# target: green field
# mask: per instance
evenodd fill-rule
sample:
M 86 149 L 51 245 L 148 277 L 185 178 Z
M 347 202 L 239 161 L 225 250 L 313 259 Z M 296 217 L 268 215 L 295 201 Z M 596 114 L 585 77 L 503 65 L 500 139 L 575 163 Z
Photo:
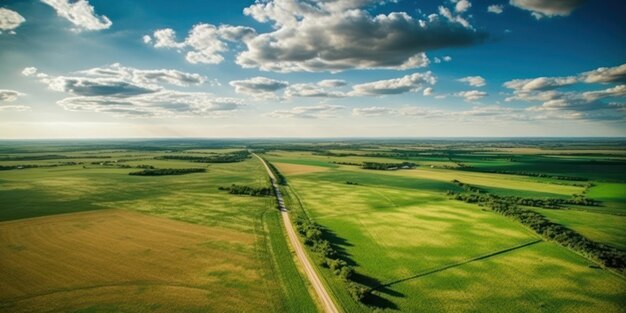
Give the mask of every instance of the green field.
M 546 177 L 492 173 L 438 167 L 421 161 L 420 157 L 365 157 L 353 152 L 333 150 L 335 154 L 355 154 L 348 156 L 322 156 L 309 152 L 273 151 L 266 156 L 286 175 L 290 188 L 285 190 L 300 201 L 290 201 L 294 210 L 301 210 L 328 231 L 328 240 L 334 244 L 356 271 L 355 281 L 373 290 L 372 295 L 361 304 L 351 299 L 339 279 L 328 270 L 320 269 L 338 300 L 348 312 L 365 312 L 376 309 L 395 310 L 406 312 L 458 312 L 463 311 L 486 312 L 620 312 L 625 303 L 626 282 L 622 276 L 592 267 L 593 262 L 558 244 L 546 241 L 531 230 L 514 221 L 476 205 L 448 199 L 446 192 L 460 189 L 450 181 L 456 179 L 497 195 L 544 199 L 568 199 L 585 191 L 583 183 Z M 600 207 L 583 207 L 587 210 L 549 210 L 536 208 L 549 219 L 574 230 L 592 240 L 624 249 L 626 221 L 622 216 L 593 212 L 617 210 L 624 198 L 621 184 L 595 181 L 587 196 L 602 201 Z M 421 165 L 412 170 L 380 171 L 365 170 L 353 165 L 335 166 L 337 162 L 349 163 L 372 162 L 398 162 L 411 159 Z M 593 177 L 603 177 L 608 181 L 615 181 L 612 164 L 604 169 L 607 174 L 595 173 Z M 500 166 L 504 161 L 485 160 L 481 161 L 490 166 Z
M 10 273 L 3 274 L 1 279 L 21 292 L 0 291 L 0 312 L 38 311 L 47 306 L 54 310 L 113 312 L 126 311 L 200 311 L 213 310 L 239 312 L 317 312 L 316 306 L 290 252 L 276 212 L 274 198 L 232 195 L 217 188 L 233 184 L 260 187 L 269 185 L 266 171 L 257 160 L 250 158 L 242 162 L 205 164 L 176 160 L 155 159 L 166 152 L 129 151 L 69 151 L 53 152 L 67 158 L 35 160 L 40 153 L 7 154 L 5 158 L 19 157 L 23 160 L 1 161 L 0 165 L 32 164 L 44 167 L 0 171 L 0 231 L 7 230 L 7 241 L 19 236 L 30 238 L 27 225 L 37 222 L 52 225 L 58 218 L 61 226 L 67 220 L 81 217 L 82 212 L 95 212 L 100 220 L 108 220 L 112 212 L 140 212 L 139 218 L 133 215 L 131 221 L 112 219 L 109 226 L 111 233 L 105 236 L 86 227 L 84 237 L 107 238 L 122 240 L 103 243 L 109 250 L 102 251 L 91 248 L 75 258 L 88 264 L 91 258 L 107 259 L 106 253 L 126 259 L 130 269 L 137 267 L 138 274 L 131 278 L 126 269 L 111 268 L 110 278 L 99 278 L 75 268 L 59 268 L 56 274 L 75 277 L 71 282 L 38 275 L 27 280 L 29 268 L 13 267 L 15 262 L 25 262 L 13 247 L 29 246 L 24 241 L 6 242 L 6 249 L 0 249 L 0 265 L 15 269 L 17 275 L 23 271 L 23 279 Z M 119 224 L 146 230 L 153 217 L 164 218 L 178 224 L 160 226 L 162 244 L 190 226 L 198 228 L 198 233 L 216 233 L 216 237 L 199 237 L 197 247 L 180 247 L 182 253 L 172 265 L 179 274 L 175 279 L 157 278 L 160 270 L 164 275 L 168 270 L 155 264 L 173 261 L 164 255 L 147 252 L 160 250 L 149 241 L 152 231 L 134 239 Z M 207 167 L 205 173 L 169 176 L 128 176 L 139 165 L 149 165 L 158 168 L 188 168 Z M 168 296 L 157 302 L 158 294 L 169 291 L 155 287 L 164 284 L 194 286 L 199 294 L 170 292 Z M 75 244 L 79 251 L 82 243 L 73 238 L 78 241 L 61 242 L 56 246 L 38 248 L 49 252 L 52 263 L 62 263 L 63 255 L 56 255 L 69 243 Z M 204 149 L 185 152 L 194 155 L 227 153 L 238 149 Z M 140 251 L 128 250 L 140 243 L 147 254 L 136 256 Z M 50 165 L 69 161 L 81 164 L 46 167 Z M 24 234 L 17 233 L 11 225 L 23 225 Z M 50 265 L 35 263 L 28 267 L 42 266 L 56 269 Z M 192 258 L 201 257 L 205 259 L 196 265 Z M 45 235 L 46 230 L 32 230 L 38 235 Z M 72 297 L 83 297 L 88 300 L 76 301 Z M 25 290 L 31 285 L 38 285 L 31 291 Z M 34 237 L 30 241 L 41 241 L 40 237 Z M 110 285 L 111 291 L 101 285 Z M 80 218 L 76 223 L 85 223 Z M 99 164 L 108 161 L 113 164 Z
M 626 281 L 624 268 L 607 266 L 596 258 L 538 233 L 529 225 L 495 211 L 485 202 L 464 202 L 453 196 L 462 194 L 487 195 L 510 201 L 529 201 L 520 206 L 597 244 L 626 253 L 626 178 L 622 168 L 626 158 L 625 148 L 594 141 L 551 147 L 552 142 L 531 144 L 514 142 L 400 141 L 392 143 L 377 141 L 316 142 L 166 140 L 115 142 L 3 142 L 0 146 L 0 267 L 0 312 L 68 311 L 73 312 L 320 312 L 320 305 L 288 242 L 274 196 L 237 195 L 217 188 L 235 185 L 264 189 L 270 183 L 263 164 L 253 157 L 223 163 L 196 161 L 203 158 L 222 157 L 253 150 L 273 164 L 288 183 L 281 187 L 290 215 L 309 219 L 321 227 L 321 236 L 353 272 L 346 280 L 328 269 L 327 260 L 308 242 L 305 233 L 301 239 L 327 288 L 342 312 L 622 312 L 626 304 Z M 164 169 L 167 175 L 137 176 L 128 174 L 147 169 Z M 392 170 L 363 169 L 363 162 L 391 164 Z M 356 300 L 349 285 L 363 287 L 362 300 Z M 185 173 L 184 169 L 199 169 L 206 172 Z M 414 167 L 392 166 L 407 161 Z

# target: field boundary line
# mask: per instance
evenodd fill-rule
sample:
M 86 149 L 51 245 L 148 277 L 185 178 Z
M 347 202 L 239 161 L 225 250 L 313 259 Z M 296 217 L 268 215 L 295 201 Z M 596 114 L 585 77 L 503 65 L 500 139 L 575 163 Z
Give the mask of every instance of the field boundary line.
M 474 257 L 461 261 L 445 265 L 440 266 L 420 272 L 412 276 L 400 279 L 386 283 L 382 284 L 371 289 L 371 291 L 377 290 L 381 288 L 388 287 L 400 283 L 414 279 L 444 271 L 445 270 L 488 258 L 530 246 L 544 241 L 541 239 L 537 239 L 532 241 L 524 243 L 507 248 L 491 252 L 478 256 Z

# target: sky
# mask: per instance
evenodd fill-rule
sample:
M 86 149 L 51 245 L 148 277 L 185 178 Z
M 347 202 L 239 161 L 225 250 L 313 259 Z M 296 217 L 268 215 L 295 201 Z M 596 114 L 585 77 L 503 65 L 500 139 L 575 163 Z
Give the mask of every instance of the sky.
M 622 0 L 432 0 L 260 0 L 256 1 L 68 0 L 0 0 L 0 139 L 58 138 L 249 137 L 488 137 L 626 136 L 626 3 Z

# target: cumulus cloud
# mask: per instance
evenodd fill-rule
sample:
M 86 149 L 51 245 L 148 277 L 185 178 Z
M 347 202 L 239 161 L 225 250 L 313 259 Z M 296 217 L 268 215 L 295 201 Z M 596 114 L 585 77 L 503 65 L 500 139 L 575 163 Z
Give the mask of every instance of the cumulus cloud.
M 145 70 L 121 66 L 118 62 L 106 67 L 99 67 L 81 71 L 79 73 L 94 77 L 115 78 L 123 78 L 136 84 L 145 86 L 153 84 L 169 84 L 179 86 L 199 85 L 204 83 L 208 80 L 205 76 L 194 73 L 189 73 L 171 69 L 159 69 Z
M 455 5 L 455 11 L 461 13 L 466 11 L 473 5 L 467 0 L 457 0 Z
M 270 23 L 275 28 L 273 32 L 258 34 L 244 41 L 247 49 L 238 55 L 236 62 L 244 68 L 257 68 L 267 71 L 287 72 L 300 71 L 339 71 L 349 69 L 362 69 L 385 68 L 402 70 L 426 66 L 430 62 L 424 52 L 435 49 L 473 45 L 479 43 L 487 36 L 483 33 L 478 32 L 463 18 L 442 7 L 439 14 L 432 14 L 424 19 L 415 18 L 404 12 L 395 12 L 373 16 L 364 7 L 370 5 L 378 1 L 323 1 L 315 2 L 300 0 L 272 0 L 254 3 L 243 12 L 262 23 Z
M 4 8 L 0 8 L 0 35 L 2 32 L 9 31 L 10 33 L 14 33 L 14 29 L 18 28 L 18 27 L 27 20 L 17 12 Z
M 431 96 L 433 93 L 433 89 L 432 87 L 428 87 L 423 90 L 423 95 L 426 96 Z
M 152 36 L 144 35 L 144 42 L 148 44 L 154 43 L 154 48 L 171 48 L 179 50 L 181 52 L 186 52 L 185 57 L 188 62 L 195 64 L 199 63 L 204 64 L 216 64 L 221 63 L 224 59 L 222 54 L 228 50 L 228 46 L 227 41 L 240 41 L 255 35 L 256 31 L 249 27 L 225 25 L 216 26 L 211 24 L 202 23 L 194 26 L 189 32 L 184 41 L 178 42 L 176 38 L 176 34 L 174 30 L 170 28 L 155 30 Z
M 472 90 L 468 91 L 462 91 L 455 94 L 456 96 L 463 97 L 465 101 L 470 102 L 478 101 L 488 95 L 487 93 L 482 91 L 476 90 Z
M 586 83 L 608 83 L 615 82 L 626 83 L 626 63 L 621 65 L 613 67 L 602 67 L 591 71 L 585 72 L 580 74 L 580 79 Z
M 25 105 L 5 104 L 9 102 L 14 102 L 20 97 L 26 95 L 22 93 L 14 90 L 0 89 L 0 111 L 23 111 L 30 110 L 30 107 Z
M 242 94 L 247 94 L 259 98 L 269 99 L 273 99 L 277 98 L 275 92 L 281 89 L 286 88 L 289 84 L 288 82 L 276 80 L 264 77 L 254 77 L 249 79 L 243 80 L 237 80 L 229 82 L 229 86 L 230 85 L 235 88 L 235 92 Z
M 323 80 L 317 83 L 318 86 L 323 87 L 330 87 L 328 88 L 335 87 L 339 87 L 347 85 L 347 82 L 344 80 L 330 79 L 326 79 L 328 80 Z
M 343 92 L 334 90 L 330 90 L 327 88 L 322 87 L 318 84 L 293 84 L 288 87 L 285 91 L 285 97 L 317 97 L 336 98 L 348 96 Z
M 384 95 L 399 94 L 407 92 L 415 92 L 420 90 L 429 85 L 434 85 L 436 82 L 436 78 L 431 74 L 433 73 L 429 71 L 424 73 L 414 73 L 400 78 L 385 80 L 381 80 L 362 84 L 354 85 L 353 90 L 350 94 L 355 96 L 372 95 Z
M 60 100 L 56 103 L 68 111 L 81 111 L 107 113 L 120 116 L 139 117 L 217 117 L 222 116 L 241 107 L 243 104 L 240 99 L 215 97 L 211 94 L 199 92 L 180 92 L 168 90 L 164 90 L 153 93 L 127 97 L 96 96 L 90 97 L 71 97 Z
M 577 84 L 608 84 L 623 83 L 625 78 L 626 64 L 613 67 L 604 67 L 570 76 L 558 77 L 542 77 L 531 79 L 516 79 L 504 83 L 505 87 L 513 90 L 513 94 L 504 100 L 509 101 L 539 102 L 539 105 L 532 106 L 527 110 L 537 112 L 543 112 L 547 118 L 554 118 L 558 117 L 572 119 L 618 120 L 626 118 L 626 112 L 623 105 L 626 101 L 626 85 L 621 84 L 599 90 L 581 91 L 562 91 L 561 88 Z M 607 102 L 607 100 L 616 99 L 621 102 Z
M 51 90 L 66 93 L 70 96 L 56 103 L 68 111 L 83 111 L 107 113 L 120 116 L 141 117 L 181 117 L 196 116 L 217 117 L 240 108 L 243 104 L 241 100 L 232 98 L 220 98 L 204 92 L 186 92 L 168 89 L 165 85 L 172 85 L 180 87 L 203 84 L 207 78 L 199 74 L 187 73 L 170 69 L 154 69 L 148 70 L 125 67 L 119 64 L 114 64 L 109 66 L 88 69 L 74 73 L 68 76 L 54 76 L 41 73 L 34 67 L 24 68 L 23 75 L 30 77 L 34 77 L 48 86 Z
M 24 94 L 17 91 L 13 90 L 0 89 L 0 101 L 5 102 L 12 102 L 18 99 L 18 97 L 23 96 Z
M 490 13 L 499 14 L 503 13 L 504 7 L 505 6 L 501 5 L 493 4 L 495 5 L 490 5 L 487 7 L 487 11 Z
M 533 17 L 540 19 L 544 17 L 567 16 L 574 10 L 583 4 L 586 0 L 557 0 L 559 1 L 551 0 L 510 0 L 511 5 L 524 10 L 530 11 Z
M 504 86 L 510 89 L 516 89 L 514 90 L 524 91 L 547 90 L 554 89 L 560 87 L 572 85 L 579 81 L 578 77 L 574 76 L 569 76 L 565 77 L 541 77 L 530 79 L 517 79 L 509 81 L 504 83 Z
M 471 86 L 477 87 L 481 87 L 486 85 L 486 82 L 484 78 L 480 76 L 469 76 L 459 79 L 459 81 L 467 84 Z
M 81 31 L 85 30 L 90 31 L 101 30 L 110 28 L 112 24 L 108 17 L 96 15 L 93 5 L 92 7 L 87 0 L 78 0 L 74 1 L 70 0 L 40 0 L 44 3 L 55 9 L 57 15 L 66 19 L 74 25 L 73 31 Z
M 291 109 L 285 110 L 276 110 L 266 115 L 276 118 L 303 118 L 308 119 L 327 118 L 331 118 L 335 117 L 340 111 L 345 109 L 344 106 L 324 104 L 309 106 L 301 106 L 295 107 Z

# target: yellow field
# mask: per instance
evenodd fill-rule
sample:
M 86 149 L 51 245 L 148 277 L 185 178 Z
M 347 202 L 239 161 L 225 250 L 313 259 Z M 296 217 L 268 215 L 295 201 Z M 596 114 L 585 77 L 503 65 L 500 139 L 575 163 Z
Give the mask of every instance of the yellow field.
M 326 167 L 295 164 L 285 163 L 272 163 L 278 167 L 279 171 L 285 175 L 294 175 L 311 173 L 316 172 L 320 172 L 330 170 Z
M 111 311 L 137 311 L 156 312 L 203 310 L 218 311 L 271 311 L 271 301 L 265 294 L 266 285 L 250 250 L 254 249 L 254 235 L 217 227 L 205 227 L 137 213 L 115 210 L 95 211 L 19 220 L 0 223 L 0 311 L 13 312 L 34 312 L 71 311 L 79 309 L 89 309 Z

